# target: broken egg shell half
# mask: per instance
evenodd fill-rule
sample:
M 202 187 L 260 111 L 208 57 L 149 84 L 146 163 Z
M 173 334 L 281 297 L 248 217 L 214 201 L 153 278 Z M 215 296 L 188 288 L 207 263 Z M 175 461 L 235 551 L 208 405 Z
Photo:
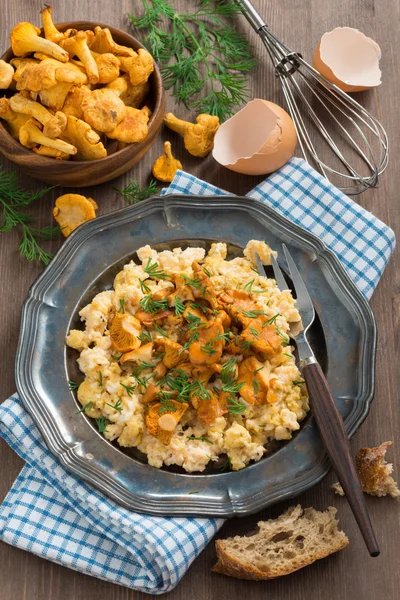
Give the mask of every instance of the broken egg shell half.
M 216 161 L 230 170 L 247 175 L 262 175 L 271 173 L 286 164 L 293 155 L 297 140 L 296 131 L 292 119 L 286 111 L 274 103 L 261 99 L 254 99 L 246 104 L 239 112 L 221 125 L 215 136 L 214 143 L 213 156 Z
M 345 92 L 354 92 L 366 90 L 381 84 L 381 72 L 379 66 L 379 61 L 381 57 L 381 51 L 378 44 L 358 30 L 348 27 L 338 27 L 322 36 L 320 44 L 316 48 L 313 59 L 313 67 L 329 81 Z

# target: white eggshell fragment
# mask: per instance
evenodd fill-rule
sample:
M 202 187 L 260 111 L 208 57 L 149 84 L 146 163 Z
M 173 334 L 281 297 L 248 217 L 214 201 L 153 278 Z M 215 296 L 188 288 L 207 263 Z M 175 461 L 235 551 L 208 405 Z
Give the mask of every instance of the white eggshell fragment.
M 246 104 L 239 112 L 221 125 L 215 136 L 214 142 L 213 157 L 217 162 L 231 170 L 240 173 L 250 175 L 261 175 L 270 173 L 282 167 L 293 155 L 297 140 L 295 128 L 292 120 L 286 111 L 274 103 L 260 99 L 254 99 Z
M 381 81 L 381 72 L 379 66 L 381 51 L 378 44 L 358 30 L 348 27 L 339 27 L 322 36 L 320 44 L 316 48 L 313 59 L 313 65 L 324 77 L 344 91 L 349 92 L 362 91 L 380 85 Z

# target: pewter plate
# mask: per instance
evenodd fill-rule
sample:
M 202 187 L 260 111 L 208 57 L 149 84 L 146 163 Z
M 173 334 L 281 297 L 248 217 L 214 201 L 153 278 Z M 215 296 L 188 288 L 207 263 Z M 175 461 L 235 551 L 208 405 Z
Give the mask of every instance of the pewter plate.
M 16 360 L 16 379 L 18 392 L 52 452 L 67 469 L 89 482 L 120 504 L 136 511 L 157 515 L 210 515 L 222 517 L 242 516 L 296 495 L 317 483 L 328 473 L 330 466 L 312 416 L 307 418 L 291 441 L 271 446 L 263 459 L 238 472 L 221 472 L 214 466 L 200 474 L 188 474 L 177 468 L 156 469 L 147 464 L 146 457 L 136 450 L 125 451 L 101 436 L 89 418 L 77 413 L 78 404 L 66 381 L 81 378 L 76 363 L 77 354 L 65 347 L 65 337 L 71 326 L 79 326 L 78 312 L 97 292 L 111 287 L 114 276 L 126 262 L 135 258 L 136 249 L 146 244 L 162 249 L 183 245 L 207 247 L 213 241 L 227 241 L 231 256 L 237 254 L 250 239 L 263 239 L 276 250 L 285 242 L 298 265 L 314 303 L 318 318 L 312 332 L 312 345 L 326 373 L 332 392 L 351 436 L 366 417 L 373 396 L 376 331 L 373 315 L 367 302 L 332 252 L 315 236 L 290 222 L 271 208 L 249 198 L 172 195 L 149 200 L 98 218 L 78 228 L 66 241 L 51 263 L 33 285 L 23 306 L 21 330 Z

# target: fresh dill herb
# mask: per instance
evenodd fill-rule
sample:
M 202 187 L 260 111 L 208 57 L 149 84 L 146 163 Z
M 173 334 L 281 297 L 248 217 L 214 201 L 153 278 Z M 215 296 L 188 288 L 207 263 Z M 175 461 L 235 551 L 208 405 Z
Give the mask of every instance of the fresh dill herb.
M 88 403 L 83 406 L 80 410 L 76 411 L 75 415 L 76 414 L 79 414 L 87 410 L 90 410 L 92 407 L 94 402 L 90 401 Z
M 144 377 L 134 376 L 138 384 L 139 385 L 143 387 L 145 389 L 147 389 L 148 384 L 148 380 L 152 378 L 152 376 L 151 374 L 148 378 Z
M 243 403 L 234 396 L 230 396 L 227 401 L 227 405 L 228 411 L 231 414 L 239 415 L 244 413 L 247 407 L 246 404 Z
M 235 344 L 239 346 L 243 350 L 249 350 L 254 340 L 252 341 L 246 341 L 242 339 L 241 340 L 239 336 L 235 336 Z
M 244 311 L 242 312 L 243 316 L 247 317 L 248 318 L 255 318 L 261 315 L 265 315 L 265 312 L 261 310 L 255 309 L 254 310 Z
M 293 355 L 286 353 L 281 353 L 284 355 L 290 358 L 293 358 Z
M 179 351 L 179 354 L 181 354 L 186 351 L 188 351 L 192 341 L 190 338 L 182 347 Z
M 213 445 L 213 442 L 207 438 L 203 436 L 196 437 L 193 435 L 189 435 L 191 436 L 185 436 L 190 440 L 194 440 L 207 442 L 208 444 Z
M 278 326 L 275 326 L 276 331 L 278 335 L 285 343 L 282 343 L 283 346 L 287 346 L 289 343 L 290 339 L 286 334 L 282 333 Z
M 253 379 L 253 386 L 254 394 L 258 394 L 258 393 L 260 390 L 260 384 L 258 380 L 257 379 Z
M 151 257 L 149 257 L 146 265 L 144 268 L 145 273 L 146 273 L 151 277 L 153 277 L 159 279 L 168 279 L 171 277 L 161 269 L 159 267 L 158 263 L 156 262 L 153 263 Z
M 222 472 L 223 472 L 229 469 L 230 471 L 232 467 L 232 462 L 229 456 L 227 456 L 227 460 L 226 461 L 222 466 L 220 470 Z
M 227 343 L 229 343 L 230 339 L 230 332 L 228 331 L 215 337 L 215 341 L 222 340 L 223 340 Z
M 306 382 L 303 380 L 294 380 L 293 382 L 293 386 L 294 385 L 300 386 L 304 384 Z
M 223 383 L 226 384 L 231 382 L 236 373 L 236 359 L 232 358 L 224 364 L 221 370 L 220 376 Z
M 269 325 L 275 324 L 276 320 L 280 315 L 280 313 L 278 313 L 276 314 L 265 322 L 262 327 L 264 328 Z
M 177 317 L 181 317 L 183 314 L 185 310 L 185 305 L 178 296 L 175 299 L 174 309 L 175 307 L 175 314 Z
M 197 396 L 200 400 L 208 400 L 211 398 L 211 394 L 209 390 L 207 389 L 201 381 L 197 380 L 196 380 L 192 382 L 191 387 L 191 393 L 192 393 Z
M 123 353 L 121 353 L 120 356 L 112 355 L 111 354 L 111 359 L 114 361 L 118 361 L 123 355 Z
M 126 391 L 129 397 L 131 397 L 133 394 L 135 390 L 135 386 L 130 386 L 125 384 L 121 382 L 120 383 L 120 384 Z
M 139 17 L 129 14 L 128 17 L 135 28 L 140 30 L 145 29 L 148 33 L 145 41 L 155 59 L 161 63 L 161 70 L 166 89 L 170 89 L 174 97 L 188 108 L 195 108 L 196 112 L 216 115 L 223 121 L 233 114 L 236 107 L 244 102 L 248 96 L 247 73 L 257 64 L 252 55 L 248 41 L 236 28 L 236 24 L 231 22 L 232 18 L 242 11 L 234 2 L 201 0 L 192 13 L 177 13 L 169 0 L 142 0 L 143 14 Z
M 202 268 L 205 274 L 209 277 L 211 277 L 211 274 L 209 270 L 204 266 Z
M 168 336 L 167 334 L 160 326 L 153 324 L 153 329 L 162 336 L 167 338 Z
M 155 180 L 151 180 L 148 186 L 143 188 L 137 183 L 132 179 L 125 188 L 121 189 L 114 187 L 113 188 L 117 193 L 123 195 L 124 199 L 127 204 L 135 204 L 153 195 L 157 194 L 158 190 L 158 184 Z
M 265 428 L 267 426 L 264 424 L 259 424 L 258 426 L 261 428 Z
M 190 305 L 192 308 L 199 309 L 204 313 L 202 314 L 207 314 L 209 311 L 208 307 L 204 306 L 201 304 L 192 302 Z
M 140 290 L 141 288 L 142 293 L 146 293 L 146 294 L 151 292 L 151 288 L 145 284 L 145 282 L 139 278 Z
M 189 375 L 185 371 L 178 369 L 174 369 L 169 372 L 160 380 L 159 385 L 161 386 L 165 385 L 175 392 L 178 392 L 178 396 L 176 398 L 177 401 L 182 402 L 188 402 L 189 396 L 191 389 L 191 385 L 189 381 Z
M 125 299 L 123 298 L 121 298 L 119 302 L 119 312 L 124 313 L 125 313 Z
M 95 419 L 98 429 L 99 433 L 104 433 L 107 427 L 110 423 L 110 421 L 104 417 L 100 417 Z
M 258 330 L 254 329 L 256 328 L 251 327 L 249 328 L 254 337 L 254 338 L 258 339 L 259 338 L 259 334 Z
M 121 400 L 119 397 L 117 401 L 114 406 L 113 404 L 107 403 L 105 404 L 107 405 L 114 409 L 120 414 L 122 414 L 122 405 Z
M 255 279 L 253 279 L 245 285 L 243 289 L 247 292 L 250 293 L 252 292 L 252 288 L 255 282 Z
M 258 368 L 255 370 L 254 371 L 254 375 L 256 374 L 264 368 L 264 365 L 262 365 L 262 366 Z
M 200 290 L 203 295 L 205 294 L 206 286 L 202 283 L 198 277 L 194 278 L 190 278 L 187 276 L 183 274 L 181 274 L 182 279 L 184 280 L 184 284 L 185 286 L 189 286 L 195 289 Z
M 205 353 L 211 356 L 217 352 L 218 351 L 214 349 L 213 344 L 213 340 L 209 340 L 205 345 L 200 346 L 200 349 Z
M 189 312 L 186 317 L 186 321 L 188 322 L 188 330 L 191 331 L 195 330 L 201 327 L 205 327 L 206 325 L 202 320 L 201 318 Z
M 160 415 L 168 411 L 171 412 L 175 412 L 177 409 L 172 403 L 170 398 L 168 394 L 164 392 L 160 392 L 158 396 L 159 396 L 160 402 L 160 407 L 158 412 Z
M 258 270 L 254 267 L 250 267 L 252 271 L 259 275 L 259 274 Z
M 46 265 L 50 262 L 52 255 L 43 250 L 37 240 L 49 240 L 54 238 L 60 231 L 59 227 L 47 226 L 41 229 L 36 228 L 31 225 L 32 218 L 26 211 L 27 207 L 41 198 L 52 188 L 48 188 L 37 191 L 29 191 L 20 187 L 17 176 L 15 172 L 7 171 L 4 167 L 0 167 L 0 208 L 1 212 L 0 223 L 0 232 L 8 232 L 15 228 L 19 228 L 21 235 L 18 247 L 21 256 L 31 261 L 38 260 L 42 262 Z
M 235 381 L 231 381 L 223 384 L 221 391 L 227 392 L 229 394 L 234 394 L 239 393 L 243 386 L 244 386 L 244 382 L 239 382 L 238 384 L 237 380 Z
M 135 368 L 132 374 L 136 379 L 144 370 L 149 369 L 154 369 L 154 364 L 143 361 L 139 361 L 139 363 Z
M 103 376 L 101 371 L 99 371 L 99 378 L 98 387 L 102 387 L 103 385 Z
M 144 311 L 148 313 L 153 313 L 153 314 L 166 309 L 168 307 L 168 303 L 167 298 L 159 301 L 154 300 L 151 295 L 144 295 L 139 302 L 139 304 Z
M 143 344 L 152 342 L 152 336 L 150 332 L 148 331 L 142 331 L 142 333 L 138 336 L 137 337 Z
M 78 389 L 80 384 L 79 383 L 72 380 L 68 380 L 68 385 L 70 390 L 72 391 L 76 391 Z

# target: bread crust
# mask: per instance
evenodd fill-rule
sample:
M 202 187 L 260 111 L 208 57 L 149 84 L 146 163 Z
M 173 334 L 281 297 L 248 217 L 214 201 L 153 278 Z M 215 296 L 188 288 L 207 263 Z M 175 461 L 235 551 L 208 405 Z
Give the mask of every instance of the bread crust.
M 317 560 L 324 558 L 346 547 L 349 543 L 347 536 L 342 532 L 338 531 L 329 544 L 321 551 L 287 560 L 285 568 L 279 567 L 271 564 L 270 570 L 261 570 L 256 566 L 232 553 L 229 548 L 230 539 L 216 541 L 217 562 L 213 567 L 211 571 L 236 578 L 248 580 L 268 580 L 283 576 L 294 572 L 311 564 Z M 285 513 L 277 519 L 282 520 L 287 513 Z M 330 507 L 329 512 L 336 511 Z M 251 536 L 245 539 L 251 540 Z M 288 512 L 294 509 L 290 508 Z

